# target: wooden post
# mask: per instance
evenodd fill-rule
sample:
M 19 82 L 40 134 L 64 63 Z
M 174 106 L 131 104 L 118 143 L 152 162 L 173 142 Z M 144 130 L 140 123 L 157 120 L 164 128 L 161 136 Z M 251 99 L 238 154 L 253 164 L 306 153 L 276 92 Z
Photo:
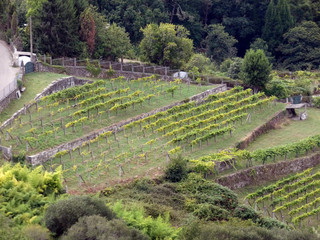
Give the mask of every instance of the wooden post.
M 78 66 L 77 65 L 77 61 L 76 58 L 73 59 L 74 63 L 74 67 Z

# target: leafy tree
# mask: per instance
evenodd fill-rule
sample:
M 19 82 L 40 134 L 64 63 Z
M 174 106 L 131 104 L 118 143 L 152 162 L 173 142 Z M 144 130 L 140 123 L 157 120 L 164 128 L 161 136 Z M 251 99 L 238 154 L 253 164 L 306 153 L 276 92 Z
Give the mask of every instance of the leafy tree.
M 180 181 L 187 176 L 187 164 L 186 160 L 183 159 L 182 156 L 179 156 L 179 157 L 172 159 L 170 163 L 167 167 L 165 171 L 165 178 L 170 181 L 173 182 L 178 182 Z
M 186 68 L 189 72 L 193 67 L 197 67 L 199 70 L 199 72 L 203 72 L 209 67 L 211 63 L 210 59 L 205 56 L 202 54 L 193 54 L 188 63 L 186 64 Z
M 222 63 L 225 59 L 234 57 L 236 55 L 237 51 L 235 47 L 234 46 L 238 41 L 233 37 L 228 34 L 225 30 L 224 26 L 220 24 L 213 24 L 208 27 L 208 35 L 205 40 L 206 50 L 207 56 L 211 58 L 211 60 L 212 60 L 219 64 Z
M 82 39 L 83 40 L 87 43 L 87 47 L 90 54 L 91 55 L 93 54 L 95 47 L 95 41 L 96 27 L 94 17 L 94 10 L 92 7 L 88 7 L 81 13 L 80 18 L 80 35 Z
M 67 233 L 62 239 L 69 240 L 84 240 L 88 239 L 95 240 L 101 239 L 106 240 L 122 239 L 120 240 L 145 240 L 149 239 L 148 237 L 143 235 L 142 233 L 137 230 L 133 228 L 128 227 L 125 223 L 120 220 L 115 219 L 110 221 L 103 217 L 94 215 L 92 216 L 87 216 L 81 217 L 77 223 L 76 223 L 69 229 Z
M 256 38 L 258 39 L 254 39 L 256 40 L 250 44 L 250 49 L 256 50 L 260 49 L 263 50 L 269 61 L 269 62 L 273 62 L 274 61 L 274 57 L 272 56 L 271 52 L 268 51 L 268 46 L 267 42 L 260 38 Z
M 129 36 L 127 32 L 125 32 L 125 29 L 118 26 L 114 23 L 110 25 L 106 31 L 105 42 L 105 56 L 112 59 L 112 60 L 116 60 L 120 57 L 123 62 L 123 58 L 126 54 L 132 47 Z
M 238 58 L 234 58 L 232 63 L 229 68 L 228 71 L 227 75 L 231 78 L 234 79 L 239 79 L 239 74 L 241 70 L 242 62 L 243 64 L 243 60 L 244 59 L 236 57 Z
M 50 231 L 54 233 L 58 236 L 61 235 L 74 224 L 78 221 L 80 217 L 86 216 L 99 215 L 109 220 L 114 219 L 114 213 L 107 207 L 103 201 L 98 199 L 92 198 L 88 196 L 78 196 L 76 197 L 71 197 L 71 198 L 58 201 L 48 207 L 45 216 L 45 223 L 47 227 Z
M 245 56 L 242 64 L 240 76 L 243 81 L 254 89 L 254 92 L 257 92 L 258 89 L 263 89 L 267 83 L 271 80 L 270 74 L 272 69 L 271 65 L 268 60 L 263 51 L 259 49 L 255 51 L 256 50 L 249 49 L 251 50 L 248 50 Z
M 189 33 L 184 27 L 180 26 L 176 26 L 172 24 L 165 24 L 161 23 L 160 26 L 154 24 L 150 24 L 143 30 L 144 37 L 139 46 L 142 60 L 161 65 L 169 66 L 173 68 L 179 68 L 188 61 L 192 54 L 193 42 L 188 37 Z
M 282 56 L 279 60 L 280 64 L 284 67 L 291 70 L 306 69 L 315 69 L 319 67 L 320 61 L 320 30 L 319 26 L 315 23 L 310 21 L 306 21 L 296 27 L 289 30 L 284 36 L 284 43 L 280 46 L 278 50 L 282 53 Z
M 311 20 L 313 19 L 312 12 L 312 6 L 309 0 L 288 0 L 289 5 L 290 7 L 290 11 L 293 17 L 295 23 L 301 23 L 302 21 Z

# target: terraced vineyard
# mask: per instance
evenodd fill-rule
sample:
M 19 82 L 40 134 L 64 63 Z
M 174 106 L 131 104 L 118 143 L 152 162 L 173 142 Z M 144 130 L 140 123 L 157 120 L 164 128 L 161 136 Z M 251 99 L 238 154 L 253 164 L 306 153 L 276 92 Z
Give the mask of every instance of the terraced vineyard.
M 5 146 L 12 146 L 14 154 L 25 150 L 28 155 L 60 144 L 74 139 L 80 137 L 93 131 L 120 121 L 174 102 L 184 99 L 193 95 L 215 87 L 214 85 L 204 86 L 199 86 L 183 84 L 178 80 L 174 82 L 165 82 L 159 80 L 154 76 L 129 81 L 123 77 L 110 80 L 101 80 L 82 86 L 74 87 L 63 90 L 43 98 L 38 101 L 22 115 L 15 120 L 15 122 L 6 128 L 1 130 L 1 144 Z
M 318 224 L 320 209 L 320 171 L 314 171 L 313 169 L 309 169 L 302 172 L 278 181 L 274 184 L 268 186 L 246 196 L 246 198 L 249 204 L 253 206 L 257 210 L 263 211 L 265 215 L 270 216 L 279 220 L 301 226 L 304 225 L 308 225 L 317 226 Z
M 190 156 L 204 148 L 209 148 L 218 142 L 232 137 L 232 133 L 239 128 L 249 120 L 253 112 L 272 106 L 273 98 L 266 98 L 263 93 L 252 95 L 251 89 L 243 90 L 240 86 L 228 91 L 209 96 L 200 103 L 192 101 L 183 104 L 127 124 L 117 131 L 107 131 L 80 146 L 69 151 L 65 150 L 57 153 L 51 160 L 44 164 L 46 169 L 54 169 L 63 164 L 66 185 L 73 186 L 79 182 L 88 182 L 100 183 L 108 181 L 120 181 L 124 175 L 127 178 L 136 176 L 163 165 L 179 153 Z

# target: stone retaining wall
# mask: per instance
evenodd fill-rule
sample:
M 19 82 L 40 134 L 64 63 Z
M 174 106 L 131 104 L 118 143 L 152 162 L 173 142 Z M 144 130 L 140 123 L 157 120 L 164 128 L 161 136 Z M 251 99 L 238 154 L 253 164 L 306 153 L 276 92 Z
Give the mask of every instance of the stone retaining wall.
M 38 61 L 35 65 L 35 71 L 40 72 L 49 72 L 60 73 L 60 74 L 64 73 L 68 75 L 76 76 L 81 77 L 91 77 L 91 73 L 83 66 L 54 66 L 46 65 Z M 118 70 L 114 69 L 114 75 L 113 73 L 112 78 L 116 78 L 120 76 L 123 76 L 127 78 L 134 79 L 150 76 L 155 74 L 153 73 L 145 73 L 139 72 L 125 71 L 125 68 L 122 72 Z M 102 70 L 100 74 L 99 74 L 97 78 L 110 78 L 107 73 L 108 69 L 103 69 L 102 67 Z M 168 80 L 170 81 L 174 80 L 174 78 L 170 76 L 162 75 L 159 74 L 159 77 L 164 80 Z
M 6 109 L 9 105 L 12 100 L 17 99 L 17 97 L 16 93 L 19 89 L 17 88 L 15 89 L 6 97 L 0 101 L 0 113 Z
M 283 121 L 286 117 L 286 112 L 285 110 L 281 110 L 273 116 L 270 120 L 258 127 L 254 130 L 247 136 L 243 139 L 237 144 L 236 148 L 240 149 L 244 149 L 248 147 L 248 145 L 256 139 L 256 138 L 270 130 L 275 128 L 276 125 Z
M 12 149 L 13 148 L 9 147 L 10 148 L 6 147 L 0 145 L 0 151 L 2 152 L 2 156 L 7 160 L 10 161 L 12 158 Z
M 81 85 L 86 84 L 84 83 L 89 82 L 91 81 L 87 80 L 78 79 L 74 77 L 66 77 L 53 81 L 51 84 L 35 97 L 35 101 L 47 95 L 52 93 L 72 86 Z M 12 117 L 5 121 L 0 127 L 1 130 L 13 123 L 13 121 L 21 115 L 26 113 L 27 109 L 33 106 L 35 104 L 34 102 L 26 105 L 18 111 L 14 113 Z
M 317 153 L 310 156 L 304 157 L 289 161 L 289 160 L 271 164 L 257 166 L 253 167 L 225 176 L 219 178 L 214 181 L 233 190 L 236 189 L 242 188 L 249 185 L 253 185 L 265 181 L 270 181 L 277 180 L 287 175 L 299 172 L 318 165 L 320 162 L 320 153 Z
M 57 153 L 61 151 L 67 150 L 71 150 L 81 145 L 86 142 L 95 138 L 102 133 L 109 131 L 117 132 L 120 131 L 123 126 L 135 121 L 145 118 L 158 112 L 165 111 L 175 106 L 181 105 L 186 102 L 194 100 L 194 101 L 201 102 L 204 98 L 210 94 L 214 94 L 219 92 L 223 92 L 227 90 L 226 85 L 221 85 L 215 88 L 214 88 L 193 96 L 185 100 L 178 102 L 172 104 L 146 113 L 144 113 L 134 117 L 117 123 L 100 130 L 94 132 L 81 138 L 75 140 L 71 142 L 66 143 L 54 148 L 44 151 L 32 156 L 27 156 L 27 161 L 33 165 L 38 165 L 48 160 Z

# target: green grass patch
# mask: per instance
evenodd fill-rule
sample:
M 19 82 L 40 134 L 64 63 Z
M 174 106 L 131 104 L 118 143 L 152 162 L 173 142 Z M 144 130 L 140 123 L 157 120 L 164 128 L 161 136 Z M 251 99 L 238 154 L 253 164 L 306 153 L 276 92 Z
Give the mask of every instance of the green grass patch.
M 247 150 L 252 151 L 258 149 L 262 149 L 286 144 L 296 142 L 300 140 L 320 133 L 320 109 L 312 108 L 307 108 L 308 119 L 304 121 L 297 121 L 289 120 L 280 125 L 275 129 L 271 130 L 267 133 L 260 136 L 253 142 L 248 146 Z
M 24 105 L 25 104 L 31 102 L 35 97 L 38 93 L 42 92 L 42 90 L 48 86 L 51 82 L 57 79 L 64 77 L 66 77 L 66 75 L 53 73 L 47 73 L 45 72 L 41 73 L 31 73 L 24 75 L 24 86 L 26 87 L 26 91 L 22 94 L 21 98 L 13 101 L 10 104 L 7 109 L 0 113 L 0 122 L 3 122 L 9 118 L 16 112 L 21 109 Z

